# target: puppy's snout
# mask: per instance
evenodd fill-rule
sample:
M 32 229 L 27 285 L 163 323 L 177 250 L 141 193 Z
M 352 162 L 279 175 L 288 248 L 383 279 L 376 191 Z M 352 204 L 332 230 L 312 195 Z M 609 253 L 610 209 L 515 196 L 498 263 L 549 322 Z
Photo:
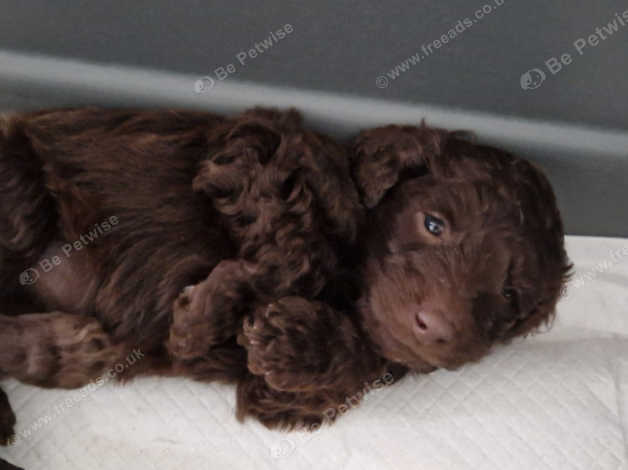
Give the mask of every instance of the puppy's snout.
M 455 331 L 454 327 L 449 319 L 449 315 L 441 310 L 435 308 L 423 307 L 416 311 L 414 321 L 415 319 L 414 331 L 420 343 L 428 345 L 449 343 L 454 339 Z

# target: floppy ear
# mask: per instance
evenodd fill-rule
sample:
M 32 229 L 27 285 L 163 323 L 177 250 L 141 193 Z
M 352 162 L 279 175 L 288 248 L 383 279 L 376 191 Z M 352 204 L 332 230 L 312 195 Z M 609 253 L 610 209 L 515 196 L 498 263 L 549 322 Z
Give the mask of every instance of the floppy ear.
M 403 126 L 393 125 L 371 129 L 360 133 L 354 141 L 352 156 L 352 167 L 354 180 L 361 194 L 362 200 L 366 207 L 371 208 L 377 205 L 389 189 L 398 183 L 404 171 L 412 170 L 419 171 L 430 166 L 430 160 L 440 155 L 449 133 L 441 129 L 429 128 L 423 122 L 421 126 Z
M 535 304 L 531 306 L 529 313 L 516 324 L 509 337 L 524 335 L 533 332 L 541 326 L 552 321 L 558 301 L 565 292 L 567 283 L 571 275 L 572 265 L 569 260 L 564 245 L 564 233 L 562 221 L 555 196 L 550 183 L 539 167 L 526 160 L 514 158 L 510 161 L 509 187 L 521 210 L 523 230 L 529 244 L 527 250 L 536 252 L 534 258 L 537 264 L 537 273 L 535 299 Z

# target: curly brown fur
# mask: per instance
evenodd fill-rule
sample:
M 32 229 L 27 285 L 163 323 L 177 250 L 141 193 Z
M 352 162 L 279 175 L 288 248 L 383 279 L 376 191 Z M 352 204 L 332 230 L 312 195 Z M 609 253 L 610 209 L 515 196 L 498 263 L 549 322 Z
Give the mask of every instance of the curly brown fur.
M 140 374 L 170 375 L 237 383 L 237 417 L 255 416 L 268 426 L 313 428 L 340 415 L 347 402 L 359 401 L 367 386 L 389 375 L 397 380 L 409 370 L 426 372 L 438 367 L 455 367 L 484 356 L 492 345 L 528 333 L 551 317 L 569 268 L 564 250 L 562 226 L 550 184 L 535 166 L 502 151 L 470 142 L 458 134 L 422 126 L 390 126 L 362 132 L 349 149 L 303 127 L 298 113 L 258 109 L 230 118 L 194 112 L 75 109 L 6 116 L 0 130 L 0 278 L 3 284 L 0 323 L 0 374 L 47 387 L 78 387 L 96 379 L 134 349 L 145 356 L 120 376 L 127 379 Z M 0 402 L 1 436 L 11 436 L 10 406 Z M 426 230 L 435 217 L 441 225 L 437 235 Z M 37 278 L 18 274 L 29 268 L 37 268 Z

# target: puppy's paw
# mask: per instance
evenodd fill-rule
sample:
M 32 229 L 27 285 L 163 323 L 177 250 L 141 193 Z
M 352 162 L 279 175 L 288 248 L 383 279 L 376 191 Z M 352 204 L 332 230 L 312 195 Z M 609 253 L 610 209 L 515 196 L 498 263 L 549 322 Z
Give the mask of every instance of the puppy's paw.
M 263 377 L 271 388 L 283 391 L 304 391 L 312 388 L 317 375 L 325 371 L 328 355 L 324 353 L 325 341 L 317 330 L 317 305 L 296 297 L 282 299 L 258 310 L 253 316 L 245 319 L 242 336 L 239 341 L 248 350 L 248 367 L 251 373 Z
M 212 347 L 223 343 L 231 338 L 235 337 L 240 330 L 241 321 L 240 312 L 243 306 L 241 280 L 245 276 L 242 272 L 241 263 L 236 260 L 224 260 L 216 266 L 206 280 L 196 285 L 185 287 L 173 304 L 173 314 L 168 343 L 168 348 L 171 354 L 180 359 L 190 359 L 206 355 Z
M 0 389 L 0 445 L 4 446 L 12 444 L 14 442 L 15 438 L 14 428 L 16 423 L 16 418 L 5 392 Z

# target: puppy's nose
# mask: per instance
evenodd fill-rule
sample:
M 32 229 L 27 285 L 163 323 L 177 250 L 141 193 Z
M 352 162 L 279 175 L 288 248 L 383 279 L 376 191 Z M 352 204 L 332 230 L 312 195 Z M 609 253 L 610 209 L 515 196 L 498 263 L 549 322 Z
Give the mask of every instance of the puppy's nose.
M 440 310 L 423 308 L 415 313 L 415 333 L 420 342 L 424 344 L 443 344 L 448 343 L 454 339 L 455 330 L 453 325 L 448 319 L 448 315 Z

